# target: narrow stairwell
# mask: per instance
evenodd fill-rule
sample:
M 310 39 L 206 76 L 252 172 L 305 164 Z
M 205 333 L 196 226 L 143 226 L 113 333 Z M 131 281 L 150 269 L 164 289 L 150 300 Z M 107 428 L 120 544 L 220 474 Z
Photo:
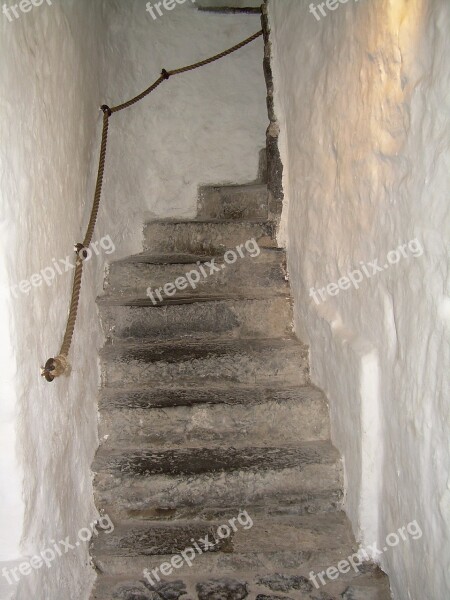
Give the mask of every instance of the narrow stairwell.
M 115 531 L 98 536 L 91 551 L 98 575 L 93 600 L 264 600 L 284 598 L 303 600 L 386 600 L 390 597 L 388 579 L 369 561 L 333 580 L 325 576 L 326 586 L 316 587 L 309 578 L 310 571 L 318 573 L 336 565 L 358 550 L 342 508 L 343 482 L 341 458 L 330 442 L 328 407 L 324 395 L 309 382 L 308 350 L 292 333 L 292 309 L 283 251 L 276 247 L 274 221 L 270 218 L 266 185 L 207 187 L 201 191 L 196 221 L 155 221 L 146 225 L 144 253 L 112 264 L 99 304 L 107 341 L 102 353 L 103 383 L 100 400 L 102 442 L 94 464 L 96 503 L 115 523 Z M 156 290 L 203 266 L 204 272 L 193 290 L 190 285 L 154 303 L 146 290 Z M 173 557 L 196 544 L 200 551 L 188 561 Z M 226 250 L 233 250 L 237 257 L 233 265 L 223 261 Z M 207 263 L 219 266 L 211 275 Z

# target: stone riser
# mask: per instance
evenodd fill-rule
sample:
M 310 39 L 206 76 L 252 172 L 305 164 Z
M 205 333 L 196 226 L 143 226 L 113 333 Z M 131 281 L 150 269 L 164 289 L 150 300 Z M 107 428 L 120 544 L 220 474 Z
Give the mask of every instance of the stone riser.
M 223 521 L 236 516 L 237 506 L 220 507 L 206 506 L 180 506 L 173 508 L 157 508 L 159 507 L 137 509 L 131 508 L 118 510 L 117 505 L 112 507 L 105 504 L 101 508 L 108 514 L 114 514 L 119 521 L 145 521 L 162 522 L 167 523 L 188 520 L 192 522 L 199 521 Z M 342 509 L 343 495 L 342 489 L 318 491 L 311 493 L 303 493 L 295 495 L 295 502 L 290 504 L 286 502 L 278 500 L 273 503 L 265 503 L 263 498 L 259 504 L 247 505 L 247 510 L 253 515 L 262 515 L 266 518 L 290 516 L 291 517 L 340 511 Z
M 210 274 L 211 267 L 204 265 L 206 278 L 196 263 L 186 264 L 145 264 L 145 256 L 141 255 L 133 260 L 117 262 L 111 265 L 105 288 L 105 297 L 113 296 L 119 299 L 129 299 L 150 298 L 147 288 L 152 287 L 155 301 L 159 299 L 155 291 L 169 283 L 175 286 L 175 281 L 194 271 L 199 275 L 193 275 L 195 288 L 185 282 L 179 282 L 179 287 L 184 289 L 168 288 L 169 294 L 161 292 L 163 298 L 201 297 L 209 293 L 224 297 L 230 295 L 252 298 L 284 294 L 289 295 L 286 279 L 285 253 L 275 250 L 261 250 L 260 255 L 254 258 L 247 256 L 240 258 L 233 264 L 216 261 L 219 270 Z
M 98 507 L 107 507 L 112 513 L 111 517 L 126 518 L 133 514 L 163 514 L 164 510 L 180 508 L 212 506 L 219 507 L 281 504 L 286 506 L 300 504 L 302 498 L 318 494 L 323 502 L 329 492 L 331 502 L 342 489 L 342 464 L 336 452 L 322 447 L 322 455 L 297 457 L 298 466 L 281 468 L 272 466 L 273 457 L 268 456 L 264 467 L 246 468 L 238 463 L 234 466 L 224 468 L 218 472 L 166 474 L 153 474 L 147 460 L 140 460 L 137 452 L 133 453 L 134 459 L 130 466 L 126 461 L 126 454 L 113 456 L 109 453 L 98 455 L 94 469 L 97 473 L 95 482 Z M 169 469 L 172 463 L 161 453 L 161 469 Z M 187 450 L 186 459 L 195 465 L 197 459 L 193 450 Z M 211 454 L 211 450 L 207 450 L 206 455 Z
M 244 244 L 250 240 L 255 240 L 260 247 L 272 248 L 276 247 L 274 224 L 266 221 L 261 223 L 241 222 L 209 222 L 187 221 L 156 221 L 146 224 L 144 231 L 144 250 L 154 252 L 158 254 L 171 253 L 185 253 L 213 255 L 222 254 L 229 249 L 235 249 L 240 245 L 244 245 L 243 252 L 247 253 Z
M 256 219 L 267 219 L 268 215 L 268 191 L 266 185 L 258 184 L 253 185 L 235 186 L 207 186 L 199 189 L 199 194 L 197 218 L 202 219 L 240 220 L 245 219 L 249 220 Z
M 262 403 L 273 401 L 279 402 L 295 400 L 299 403 L 311 401 L 320 402 L 324 401 L 324 396 L 322 392 L 313 386 L 291 387 L 283 385 L 274 387 L 249 385 L 232 385 L 226 383 L 214 385 L 180 386 L 175 385 L 148 387 L 131 387 L 123 389 L 114 387 L 101 389 L 99 407 L 101 411 L 116 410 L 163 408 L 224 404 L 230 405 L 230 411 L 236 405 L 242 404 L 246 405 Z
M 104 384 L 112 386 L 122 387 L 135 384 L 157 384 L 173 382 L 223 382 L 271 384 L 282 383 L 297 385 L 309 384 L 308 348 L 291 340 L 282 338 L 273 340 L 247 340 L 236 342 L 216 342 L 149 345 L 121 344 L 105 348 L 102 353 Z
M 125 306 L 100 304 L 100 311 L 104 333 L 107 337 L 164 340 L 188 338 L 220 338 L 283 337 L 292 333 L 292 308 L 290 298 L 280 297 L 260 300 L 224 300 L 186 303 L 163 306 Z
M 283 551 L 288 547 L 294 549 L 301 547 L 303 552 L 313 552 L 319 549 L 336 550 L 343 547 L 351 547 L 353 539 L 345 514 L 341 512 L 293 517 L 273 517 L 268 520 L 261 514 L 252 514 L 247 510 L 236 509 L 232 523 L 228 521 L 178 521 L 171 523 L 166 523 L 147 521 L 131 521 L 114 523 L 114 530 L 108 533 L 100 531 L 99 536 L 94 539 L 94 554 L 129 557 L 135 557 L 140 555 L 159 556 L 179 553 L 192 544 L 191 540 L 205 540 L 200 545 L 202 552 L 213 552 L 245 554 L 256 548 L 262 553 L 269 554 Z M 225 525 L 225 531 L 219 528 Z
M 216 446 L 231 445 L 235 447 L 252 445 L 269 446 L 294 445 L 299 442 L 329 439 L 328 407 L 324 399 L 313 399 L 300 402 L 297 397 L 285 402 L 270 401 L 262 403 L 238 404 L 231 407 L 227 404 L 203 405 L 158 409 L 126 409 L 103 411 L 100 420 L 100 436 L 108 436 L 107 446 L 112 448 L 127 447 L 151 447 L 170 448 Z

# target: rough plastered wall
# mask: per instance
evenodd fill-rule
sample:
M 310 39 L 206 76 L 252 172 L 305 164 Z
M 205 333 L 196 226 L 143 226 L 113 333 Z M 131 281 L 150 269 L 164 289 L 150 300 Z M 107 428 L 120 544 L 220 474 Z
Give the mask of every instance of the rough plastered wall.
M 131 213 L 130 228 L 143 217 L 190 217 L 196 215 L 197 185 L 212 183 L 244 183 L 256 180 L 258 172 L 258 153 L 265 145 L 265 131 L 267 127 L 266 93 L 262 67 L 263 43 L 261 38 L 231 56 L 198 70 L 171 78 L 143 101 L 129 109 L 114 115 L 111 121 L 111 147 L 107 187 L 117 211 L 123 210 L 120 204 L 126 202 Z M 230 47 L 259 30 L 261 26 L 259 15 L 220 15 L 197 11 L 197 5 L 189 0 L 153 20 L 143 0 L 103 0 L 109 22 L 106 52 L 109 66 L 105 102 L 113 105 L 130 98 L 148 87 L 159 75 L 162 68 L 173 69 L 204 59 Z
M 52 546 L 51 540 L 65 540 L 68 535 L 75 544 L 78 531 L 92 522 L 96 515 L 92 497 L 90 467 L 97 444 L 97 420 L 96 395 L 98 376 L 96 348 L 101 341 L 94 302 L 97 282 L 101 281 L 104 255 L 94 258 L 86 271 L 85 284 L 72 356 L 76 356 L 71 377 L 47 383 L 40 377 L 39 366 L 58 351 L 67 313 L 72 275 L 61 261 L 69 255 L 73 259 L 73 242 L 80 241 L 83 215 L 92 195 L 92 175 L 88 168 L 97 152 L 96 129 L 99 121 L 101 40 L 104 24 L 99 4 L 88 0 L 65 0 L 36 6 L 31 5 L 17 17 L 0 14 L 0 139 L 1 265 L 2 287 L 0 316 L 2 331 L 2 412 L 6 413 L 2 428 L 1 491 L 2 495 L 1 540 L 1 561 L 22 560 Z M 50 564 L 21 577 L 17 599 L 51 600 L 86 597 L 93 578 L 89 567 L 88 548 L 83 544 Z M 64 273 L 50 280 L 50 271 L 46 271 L 50 286 L 41 280 L 36 286 L 30 284 L 30 277 L 54 266 L 53 258 Z M 2 595 L 8 599 L 13 589 L 2 575 Z
M 286 200 L 280 237 L 287 242 L 290 277 L 296 304 L 296 332 L 311 344 L 312 377 L 326 391 L 330 402 L 334 442 L 344 456 L 347 482 L 346 508 L 360 541 L 384 548 L 386 536 L 416 519 L 424 534 L 420 540 L 404 542 L 376 557 L 389 575 L 396 599 L 443 600 L 450 595 L 450 494 L 449 327 L 450 315 L 448 258 L 450 166 L 450 73 L 448 68 L 450 12 L 448 0 L 392 0 L 328 2 L 332 9 L 316 18 L 306 2 L 295 0 L 269 0 L 277 110 L 280 121 Z M 358 267 L 364 275 L 358 289 L 332 286 L 317 303 L 309 290 L 327 287 Z M 415 239 L 405 256 L 390 266 L 386 258 L 389 252 Z M 383 271 L 373 275 L 375 258 Z
M 257 178 L 258 152 L 264 145 L 267 118 L 262 67 L 262 40 L 223 61 L 196 73 L 174 78 L 139 106 L 112 117 L 102 205 L 93 241 L 105 240 L 85 269 L 79 314 L 71 354 L 72 374 L 47 384 L 39 375 L 39 366 L 59 350 L 67 313 L 72 275 L 65 259 L 73 260 L 72 244 L 82 240 L 91 204 L 96 173 L 101 122 L 100 103 L 118 103 L 141 91 L 157 77 L 162 67 L 170 69 L 221 51 L 260 29 L 259 17 L 248 15 L 214 15 L 197 12 L 192 2 L 153 20 L 142 1 L 88 0 L 35 1 L 23 10 L 0 12 L 0 203 L 1 351 L 0 478 L 1 500 L 0 531 L 0 566 L 9 569 L 67 537 L 75 545 L 80 529 L 90 525 L 96 515 L 92 494 L 90 468 L 97 445 L 97 388 L 99 383 L 98 352 L 102 340 L 94 299 L 101 291 L 105 262 L 141 250 L 142 223 L 149 215 L 168 216 L 195 215 L 197 184 L 213 182 L 245 182 Z M 87 599 L 93 579 L 85 543 L 43 567 L 21 577 L 17 599 L 51 600 L 63 598 Z M 0 599 L 10 598 L 14 590 L 0 574 Z M 48 268 L 49 286 L 38 275 Z

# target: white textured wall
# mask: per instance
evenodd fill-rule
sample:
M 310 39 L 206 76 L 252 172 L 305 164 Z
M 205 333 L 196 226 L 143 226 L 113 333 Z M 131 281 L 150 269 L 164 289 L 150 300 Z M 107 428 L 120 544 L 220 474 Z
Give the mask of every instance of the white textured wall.
M 104 261 L 141 250 L 142 224 L 148 215 L 168 216 L 195 215 L 197 185 L 212 182 L 244 182 L 257 178 L 258 152 L 264 145 L 267 120 L 262 63 L 262 41 L 199 72 L 173 78 L 140 105 L 112 117 L 103 199 L 94 241 L 110 234 L 117 250 L 114 255 L 95 258 L 86 267 L 80 309 L 71 356 L 72 375 L 49 384 L 39 377 L 39 365 L 57 353 L 63 335 L 72 278 L 71 273 L 57 277 L 50 288 L 43 284 L 15 297 L 8 288 L 71 254 L 73 242 L 82 240 L 91 204 L 98 157 L 101 116 L 98 107 L 102 102 L 118 103 L 141 91 L 157 77 L 161 68 L 174 68 L 221 51 L 260 29 L 259 17 L 199 14 L 191 2 L 153 21 L 145 9 L 146 1 L 86 0 L 57 0 L 32 9 L 11 22 L 0 12 L 0 203 L 0 272 L 2 291 L 0 298 L 1 353 L 0 480 L 1 492 L 0 561 L 22 560 L 52 545 L 50 541 L 69 538 L 75 543 L 79 529 L 88 526 L 96 514 L 92 496 L 90 467 L 97 444 L 97 420 L 96 399 L 98 382 L 97 349 L 102 343 L 94 301 L 102 286 Z M 18 600 L 87 599 L 93 579 L 89 564 L 85 545 L 22 579 Z M 11 589 L 0 575 L 0 598 L 7 598 Z
M 404 600 L 445 600 L 450 594 L 450 516 L 449 327 L 450 315 L 448 258 L 450 166 L 450 73 L 448 69 L 450 6 L 447 0 L 383 0 L 341 3 L 318 22 L 308 10 L 309 2 L 294 0 L 269 0 L 272 33 L 277 111 L 280 119 L 286 201 L 281 238 L 287 240 L 289 269 L 296 305 L 297 334 L 310 341 L 313 379 L 325 389 L 330 401 L 334 441 L 344 455 L 347 480 L 346 508 L 359 538 L 365 543 L 383 543 L 385 536 L 417 518 L 424 534 L 420 540 L 404 543 L 381 556 L 382 566 L 388 571 L 396 598 Z M 310 287 L 321 288 L 346 275 L 348 271 L 377 258 L 383 266 L 388 252 L 416 237 L 424 247 L 423 257 L 411 257 L 362 282 L 359 290 L 345 290 L 317 305 L 309 295 Z
M 2 273 L 4 279 L 2 319 L 7 321 L 10 335 L 1 341 L 7 354 L 7 398 L 14 416 L 10 427 L 17 439 L 15 459 L 19 462 L 23 477 L 21 489 L 17 480 L 10 480 L 8 470 L 2 473 L 2 490 L 14 485 L 16 498 L 22 496 L 24 505 L 23 540 L 20 550 L 16 543 L 22 524 L 13 509 L 6 506 L 4 518 L 10 523 L 2 533 L 9 539 L 6 559 L 30 556 L 49 546 L 51 539 L 75 538 L 79 529 L 89 524 L 96 514 L 92 499 L 90 467 L 97 443 L 96 422 L 96 393 L 98 378 L 95 347 L 100 343 L 94 299 L 96 283 L 101 277 L 100 261 L 87 270 L 78 326 L 74 344 L 75 365 L 71 377 L 48 384 L 40 377 L 39 366 L 58 351 L 68 307 L 71 274 L 58 276 L 51 287 L 42 284 L 27 293 L 8 291 L 8 286 L 16 284 L 71 253 L 73 241 L 80 241 L 84 205 L 92 195 L 88 169 L 95 147 L 95 130 L 98 117 L 101 45 L 103 23 L 98 4 L 85 0 L 65 0 L 35 7 L 10 23 L 3 14 L 0 21 L 1 143 L 0 157 Z M 19 599 L 53 600 L 60 597 L 84 598 L 93 578 L 88 569 L 88 548 L 84 545 L 54 562 L 52 569 L 42 568 L 21 580 Z M 10 446 L 8 456 L 14 456 Z

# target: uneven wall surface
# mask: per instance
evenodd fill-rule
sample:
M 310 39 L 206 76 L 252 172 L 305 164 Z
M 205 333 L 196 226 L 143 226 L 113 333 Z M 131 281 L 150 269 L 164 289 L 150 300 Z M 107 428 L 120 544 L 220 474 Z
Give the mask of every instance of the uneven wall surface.
M 48 384 L 39 376 L 39 367 L 60 348 L 68 307 L 73 272 L 67 261 L 73 262 L 72 245 L 83 237 L 92 200 L 97 164 L 101 122 L 100 103 L 118 103 L 141 91 L 157 77 L 162 67 L 169 69 L 205 58 L 238 42 L 260 28 L 259 17 L 197 13 L 194 3 L 179 6 L 153 21 L 144 1 L 86 0 L 36 1 L 23 10 L 0 13 L 0 195 L 0 274 L 1 278 L 0 313 L 2 332 L 1 446 L 0 473 L 1 499 L 0 562 L 23 561 L 65 539 L 75 546 L 81 528 L 88 527 L 96 516 L 92 495 L 90 467 L 97 445 L 98 348 L 103 344 L 94 299 L 101 291 L 105 262 L 142 250 L 142 222 L 149 216 L 169 217 L 195 214 L 197 184 L 213 182 L 244 182 L 255 179 L 267 122 L 261 40 L 222 62 L 168 82 L 140 105 L 112 117 L 103 200 L 93 241 L 101 241 L 85 269 L 79 315 L 71 354 L 72 374 Z M 18 600 L 87 599 L 94 575 L 90 567 L 86 543 L 56 557 L 49 568 L 44 566 L 20 577 Z M 1 576 L 0 598 L 10 598 L 13 587 Z
M 420 540 L 404 542 L 375 557 L 389 573 L 396 599 L 445 599 L 450 593 L 450 560 L 449 329 L 450 315 L 448 258 L 450 163 L 450 75 L 448 70 L 450 6 L 446 0 L 393 0 L 330 2 L 324 17 L 314 4 L 315 16 L 306 2 L 269 0 L 277 109 L 281 127 L 286 201 L 280 237 L 287 242 L 290 277 L 296 302 L 296 326 L 298 335 L 310 343 L 314 382 L 325 389 L 330 401 L 334 442 L 344 455 L 347 480 L 346 508 L 360 541 L 383 548 L 388 534 L 416 519 L 424 533 Z M 347 273 L 359 269 L 353 275 L 354 285 Z
M 35 6 L 11 20 L 2 13 L 0 22 L 1 134 L 0 166 L 3 281 L 2 299 L 4 310 L 2 317 L 8 324 L 9 334 L 6 342 L 9 361 L 7 398 L 14 412 L 14 422 L 10 425 L 17 435 L 16 456 L 23 472 L 22 495 L 24 506 L 23 539 L 20 551 L 24 559 L 52 546 L 51 541 L 69 538 L 75 543 L 78 530 L 90 524 L 97 514 L 92 501 L 90 466 L 97 444 L 96 421 L 96 393 L 98 378 L 95 348 L 101 342 L 95 307 L 96 284 L 101 278 L 100 257 L 94 258 L 86 271 L 85 286 L 74 345 L 76 360 L 71 377 L 47 384 L 40 377 L 39 366 L 58 351 L 67 312 L 72 273 L 62 261 L 68 256 L 73 260 L 72 243 L 80 240 L 84 205 L 92 195 L 89 166 L 96 149 L 94 145 L 100 95 L 99 66 L 103 20 L 98 5 L 87 0 L 66 1 Z M 94 577 L 88 569 L 88 547 L 83 544 L 53 562 L 50 569 L 44 566 L 27 575 L 20 574 L 19 599 L 49 600 L 63 597 L 84 598 Z M 16 516 L 6 511 L 12 535 L 20 530 Z M 11 547 L 8 558 L 18 558 L 19 550 Z M 2 478 L 2 487 L 9 485 L 6 471 Z M 45 272 L 49 285 L 43 280 L 42 269 L 50 269 Z M 61 276 L 54 267 L 53 258 L 62 272 Z

